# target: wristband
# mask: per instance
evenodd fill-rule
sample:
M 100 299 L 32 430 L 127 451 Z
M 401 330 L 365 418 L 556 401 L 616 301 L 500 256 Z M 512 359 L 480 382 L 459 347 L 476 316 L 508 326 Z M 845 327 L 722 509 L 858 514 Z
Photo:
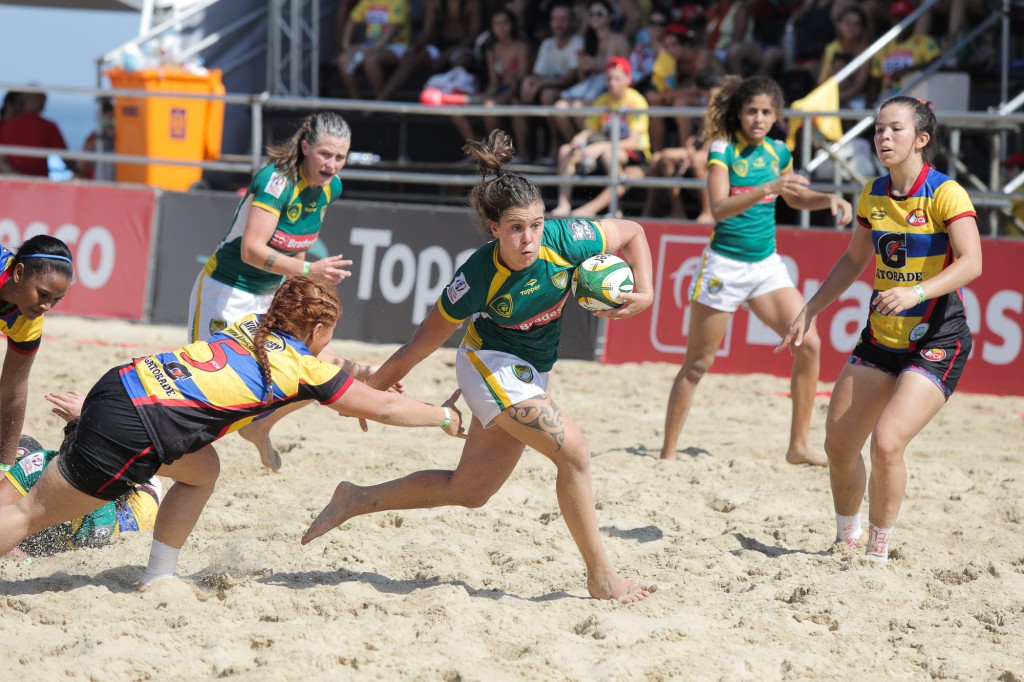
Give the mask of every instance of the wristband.
M 310 274 L 311 268 L 311 263 L 307 262 L 303 263 L 302 274 L 303 276 L 307 276 Z
M 918 296 L 918 304 L 922 303 L 926 300 L 926 296 L 922 286 L 920 284 L 916 284 L 912 287 Z
M 449 426 L 451 422 L 451 417 L 449 409 L 445 406 L 443 406 L 444 420 L 440 427 L 443 429 Z
M 0 474 L 6 473 L 7 472 L 11 469 L 13 465 L 6 464 L 4 463 L 0 463 Z

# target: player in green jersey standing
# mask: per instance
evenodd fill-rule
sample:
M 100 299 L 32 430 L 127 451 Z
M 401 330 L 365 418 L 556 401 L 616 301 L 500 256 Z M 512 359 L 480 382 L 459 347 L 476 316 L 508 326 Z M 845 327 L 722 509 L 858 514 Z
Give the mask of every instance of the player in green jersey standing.
M 776 249 L 775 203 L 780 195 L 792 208 L 813 210 L 830 209 L 841 225 L 850 223 L 853 213 L 850 203 L 838 195 L 821 193 L 808 189 L 809 180 L 792 172 L 792 157 L 785 145 L 767 136 L 783 108 L 783 94 L 778 84 L 765 77 L 728 77 L 707 108 L 703 138 L 711 143 L 708 161 L 708 187 L 715 227 L 690 290 L 690 315 L 686 356 L 672 386 L 666 416 L 661 459 L 676 459 L 676 445 L 699 383 L 711 366 L 724 337 L 732 314 L 745 303 L 756 317 L 782 337 L 804 303 Z M 826 465 L 826 458 L 810 446 L 809 430 L 820 365 L 820 342 L 812 326 L 795 355 L 791 381 L 792 413 L 787 462 L 794 464 Z
M 335 285 L 352 274 L 345 268 L 353 263 L 339 255 L 329 256 L 311 263 L 306 261 L 306 253 L 318 239 L 328 205 L 340 198 L 343 186 L 337 175 L 344 166 L 350 149 L 352 131 L 342 117 L 332 112 L 318 112 L 308 116 L 291 138 L 268 149 L 269 163 L 254 176 L 233 217 L 229 231 L 196 279 L 190 298 L 189 321 L 189 343 L 203 340 L 250 313 L 266 313 L 277 289 L 288 276 L 314 275 Z M 257 445 L 264 466 L 276 472 L 281 466 L 281 459 L 270 439 L 270 429 L 278 420 L 303 405 L 282 409 L 245 427 L 239 434 Z M 368 367 L 336 358 L 328 348 L 324 360 L 332 361 L 357 378 L 364 378 Z
M 550 459 L 557 468 L 556 490 L 561 511 L 586 565 L 590 596 L 627 603 L 645 598 L 657 587 L 636 585 L 619 574 L 610 563 L 599 533 L 591 484 L 589 444 L 583 434 L 547 393 L 548 373 L 556 359 L 563 311 L 570 290 L 569 281 L 574 267 L 592 255 L 621 251 L 635 274 L 635 288 L 623 307 L 597 314 L 611 318 L 627 318 L 646 310 L 653 302 L 651 255 L 642 226 L 630 220 L 545 219 L 541 191 L 526 177 L 500 170 L 514 154 L 508 134 L 495 129 L 485 141 L 469 141 L 462 149 L 476 160 L 483 179 L 468 196 L 490 241 L 478 249 L 458 271 L 414 336 L 388 359 L 368 381 L 372 386 L 391 386 L 444 343 L 466 318 L 471 320 L 455 361 L 459 387 L 474 416 L 460 462 L 454 471 L 427 470 L 369 487 L 340 482 L 330 502 L 303 536 L 304 544 L 353 517 L 379 511 L 456 505 L 478 508 L 503 486 L 528 445 Z

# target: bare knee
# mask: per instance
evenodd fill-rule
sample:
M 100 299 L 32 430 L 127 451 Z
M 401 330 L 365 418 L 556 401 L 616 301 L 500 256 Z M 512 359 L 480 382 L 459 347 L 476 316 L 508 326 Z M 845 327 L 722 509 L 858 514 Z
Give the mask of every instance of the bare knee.
M 815 358 L 820 356 L 821 346 L 821 341 L 817 333 L 811 332 L 804 335 L 800 346 L 794 347 L 794 351 L 797 355 L 804 356 L 808 358 Z
M 679 373 L 680 377 L 689 382 L 695 384 L 699 383 L 710 370 L 714 361 L 714 357 L 702 357 L 691 360 L 688 355 Z
M 901 440 L 895 438 L 885 431 L 877 431 L 872 435 L 871 448 L 871 462 L 873 468 L 886 468 L 902 463 L 905 445 Z

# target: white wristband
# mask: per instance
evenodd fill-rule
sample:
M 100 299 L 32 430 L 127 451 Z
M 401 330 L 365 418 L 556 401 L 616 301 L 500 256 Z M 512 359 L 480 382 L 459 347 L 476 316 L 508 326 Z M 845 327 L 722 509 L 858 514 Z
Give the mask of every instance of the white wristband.
M 445 406 L 443 406 L 444 420 L 440 426 L 443 430 L 444 428 L 448 427 L 451 422 L 451 415 L 449 409 Z

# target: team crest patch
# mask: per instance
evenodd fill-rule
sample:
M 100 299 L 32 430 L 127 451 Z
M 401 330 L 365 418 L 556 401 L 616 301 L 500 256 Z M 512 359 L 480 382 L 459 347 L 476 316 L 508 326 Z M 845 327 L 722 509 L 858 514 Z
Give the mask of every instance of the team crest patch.
M 266 185 L 264 191 L 268 194 L 277 198 L 279 198 L 286 187 L 288 183 L 287 177 L 275 171 L 271 176 Z
M 924 337 L 929 329 L 929 324 L 923 323 L 915 326 L 911 331 L 909 335 L 909 341 L 917 341 Z
M 708 292 L 712 294 L 717 294 L 721 291 L 723 287 L 723 283 L 721 279 L 717 277 L 711 277 L 708 281 Z
M 551 276 L 551 281 L 554 286 L 559 289 L 565 289 L 568 283 L 568 271 L 561 271 Z
M 577 219 L 572 219 L 569 223 L 569 227 L 573 235 L 574 240 L 578 241 L 583 240 L 594 240 L 595 236 L 594 231 L 591 225 L 588 221 Z
M 280 352 L 286 349 L 286 345 L 283 339 L 275 333 L 269 333 L 264 342 L 264 347 L 267 352 Z
M 505 294 L 490 302 L 489 307 L 501 317 L 508 318 L 511 316 L 513 308 L 513 302 L 510 294 Z
M 302 204 L 293 204 L 288 207 L 286 212 L 286 216 L 289 221 L 294 223 L 301 217 L 302 211 Z
M 937 362 L 944 360 L 946 356 L 945 350 L 938 348 L 933 348 L 929 349 L 923 349 L 919 354 L 926 360 Z
M 886 213 L 884 209 L 880 207 L 874 207 L 870 214 L 870 219 L 877 221 L 884 220 L 886 217 Z
M 221 331 L 226 328 L 226 321 L 222 319 L 211 319 L 209 325 L 209 333 L 212 335 L 216 333 Z
M 927 224 L 928 220 L 927 215 L 923 209 L 918 208 L 911 211 L 906 217 L 907 224 L 912 226 L 919 227 Z
M 746 177 L 749 171 L 749 162 L 744 159 L 739 159 L 734 161 L 732 165 L 732 171 L 741 177 Z
M 771 171 L 776 175 L 780 174 L 779 173 L 779 165 L 778 161 L 773 160 L 770 164 Z
M 524 365 L 514 365 L 512 369 L 514 373 L 519 379 L 525 383 L 532 383 L 535 375 L 531 367 Z
M 471 289 L 465 277 L 465 273 L 460 273 L 449 285 L 446 289 L 446 294 L 450 302 L 454 304 L 465 294 Z

